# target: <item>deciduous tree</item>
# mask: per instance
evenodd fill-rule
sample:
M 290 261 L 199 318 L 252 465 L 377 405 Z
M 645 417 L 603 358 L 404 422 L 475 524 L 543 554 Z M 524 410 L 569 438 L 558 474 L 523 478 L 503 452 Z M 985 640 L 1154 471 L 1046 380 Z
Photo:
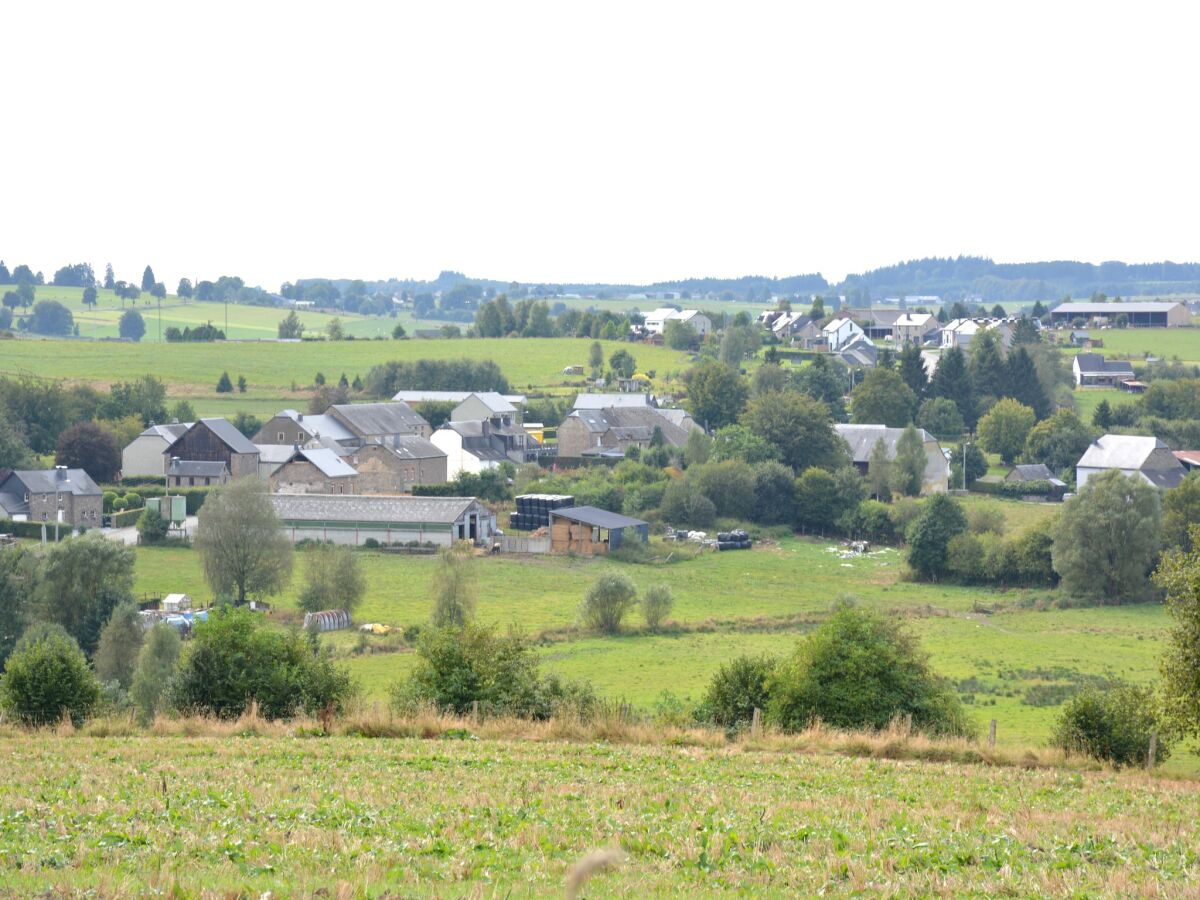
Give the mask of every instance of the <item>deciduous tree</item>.
M 232 599 L 239 606 L 250 598 L 274 595 L 290 581 L 293 558 L 292 547 L 267 496 L 266 486 L 257 478 L 241 478 L 214 490 L 200 509 L 195 544 L 206 579 L 216 597 Z

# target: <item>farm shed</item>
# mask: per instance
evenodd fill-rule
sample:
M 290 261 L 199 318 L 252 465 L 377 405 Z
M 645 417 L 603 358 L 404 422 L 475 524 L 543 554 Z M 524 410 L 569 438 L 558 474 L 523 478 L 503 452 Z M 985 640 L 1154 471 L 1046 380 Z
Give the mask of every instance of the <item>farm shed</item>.
M 589 555 L 603 554 L 616 549 L 625 541 L 647 542 L 649 537 L 649 526 L 647 522 L 590 506 L 549 510 L 551 547 L 554 552 L 573 552 Z
M 318 632 L 326 632 L 347 629 L 352 625 L 350 613 L 344 609 L 335 609 L 316 612 L 307 612 L 304 617 L 303 627 L 306 631 L 311 628 Z
M 474 497 L 426 497 L 332 494 L 272 494 L 268 496 L 286 532 L 293 542 L 307 539 L 359 546 L 371 538 L 381 543 L 431 542 L 440 546 L 448 546 L 456 541 L 467 540 L 477 544 L 490 544 L 496 527 L 495 515 Z

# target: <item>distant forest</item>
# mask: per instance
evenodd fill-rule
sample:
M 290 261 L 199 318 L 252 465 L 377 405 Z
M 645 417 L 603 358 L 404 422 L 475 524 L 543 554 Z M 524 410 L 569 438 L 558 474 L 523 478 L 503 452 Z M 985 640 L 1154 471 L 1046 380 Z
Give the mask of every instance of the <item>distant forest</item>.
M 1129 264 L 1116 261 L 1097 264 L 1069 261 L 998 263 L 986 258 L 961 256 L 956 258 L 927 258 L 908 261 L 854 275 L 835 285 L 817 273 L 782 277 L 746 276 L 729 279 L 700 277 L 646 284 L 522 283 L 471 277 L 447 270 L 431 281 L 393 279 L 364 283 L 368 291 L 406 292 L 414 296 L 471 285 L 485 295 L 505 292 L 514 298 L 577 294 L 614 299 L 633 294 L 676 292 L 699 298 L 710 294 L 721 299 L 760 303 L 771 297 L 816 294 L 845 295 L 852 306 L 898 296 L 937 295 L 948 301 L 979 298 L 982 302 L 1057 301 L 1068 295 L 1078 299 L 1100 293 L 1110 296 L 1155 296 L 1200 292 L 1200 263 L 1161 263 Z M 330 282 L 344 292 L 352 281 L 334 279 Z M 324 280 L 306 278 L 297 285 Z

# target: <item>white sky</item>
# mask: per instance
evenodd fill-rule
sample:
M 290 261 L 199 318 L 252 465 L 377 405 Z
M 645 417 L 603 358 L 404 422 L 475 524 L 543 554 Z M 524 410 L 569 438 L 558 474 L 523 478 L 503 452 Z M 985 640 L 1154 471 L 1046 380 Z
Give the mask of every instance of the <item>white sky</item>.
M 236 274 L 270 289 L 296 277 L 432 278 L 443 268 L 504 280 L 640 282 L 691 276 L 822 272 L 828 278 L 924 255 L 980 254 L 1007 261 L 1061 259 L 1197 260 L 1199 5 L 1145 3 L 577 3 L 544 3 L 6 3 L 0 94 L 0 259 L 51 272 L 68 261 L 113 262 L 119 278 L 137 280 L 147 261 L 172 290 L 177 279 Z

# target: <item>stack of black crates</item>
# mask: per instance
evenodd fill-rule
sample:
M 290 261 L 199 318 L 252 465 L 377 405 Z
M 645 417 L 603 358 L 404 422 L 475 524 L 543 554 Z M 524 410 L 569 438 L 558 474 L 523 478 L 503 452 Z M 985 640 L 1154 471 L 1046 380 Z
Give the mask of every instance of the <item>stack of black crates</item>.
M 748 535 L 745 531 L 739 529 L 729 532 L 719 532 L 717 536 L 717 547 L 719 551 L 723 551 L 741 549 L 750 549 L 752 545 Z
M 552 510 L 571 508 L 576 504 L 573 495 L 530 494 L 516 497 L 516 510 L 510 517 L 509 524 L 512 529 L 522 531 L 530 531 L 549 526 L 549 515 Z

